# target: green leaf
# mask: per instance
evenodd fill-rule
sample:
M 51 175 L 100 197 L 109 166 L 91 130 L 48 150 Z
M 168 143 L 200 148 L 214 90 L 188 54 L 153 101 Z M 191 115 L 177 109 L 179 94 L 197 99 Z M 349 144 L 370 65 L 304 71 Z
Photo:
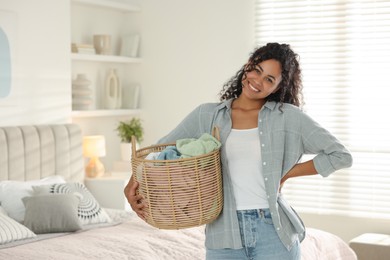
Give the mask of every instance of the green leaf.
M 122 143 L 123 142 L 130 143 L 131 141 L 131 137 L 134 135 L 138 143 L 142 142 L 143 138 L 143 129 L 140 118 L 134 118 L 129 121 L 120 121 L 116 129 L 118 131 L 118 135 L 120 138 Z

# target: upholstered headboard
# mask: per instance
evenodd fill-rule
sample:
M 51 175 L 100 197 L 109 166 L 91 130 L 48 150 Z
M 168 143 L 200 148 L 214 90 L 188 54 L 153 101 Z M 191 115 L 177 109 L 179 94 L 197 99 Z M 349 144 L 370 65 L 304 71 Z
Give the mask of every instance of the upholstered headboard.
M 81 130 L 78 125 L 72 124 L 63 124 L 61 125 L 42 125 L 20 126 L 0 127 L 0 181 L 5 180 L 15 180 L 22 181 L 38 179 L 50 176 L 57 175 L 63 176 L 66 180 L 82 182 L 84 178 L 84 161 L 82 155 L 82 137 Z

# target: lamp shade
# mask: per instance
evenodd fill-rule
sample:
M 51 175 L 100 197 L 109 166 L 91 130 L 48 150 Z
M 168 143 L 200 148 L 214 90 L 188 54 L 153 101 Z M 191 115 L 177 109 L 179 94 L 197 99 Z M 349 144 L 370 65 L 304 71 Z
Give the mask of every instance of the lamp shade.
M 105 143 L 105 139 L 103 135 L 94 135 L 92 136 L 85 136 L 83 139 L 83 153 L 85 157 L 91 157 L 89 158 L 98 157 L 102 157 L 106 155 Z

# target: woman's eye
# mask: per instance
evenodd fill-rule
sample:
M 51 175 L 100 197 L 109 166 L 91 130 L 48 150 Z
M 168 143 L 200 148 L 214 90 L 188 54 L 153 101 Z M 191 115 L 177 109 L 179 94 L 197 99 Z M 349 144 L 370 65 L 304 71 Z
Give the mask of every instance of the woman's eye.
M 266 78 L 266 79 L 269 83 L 273 83 L 273 80 L 270 78 Z

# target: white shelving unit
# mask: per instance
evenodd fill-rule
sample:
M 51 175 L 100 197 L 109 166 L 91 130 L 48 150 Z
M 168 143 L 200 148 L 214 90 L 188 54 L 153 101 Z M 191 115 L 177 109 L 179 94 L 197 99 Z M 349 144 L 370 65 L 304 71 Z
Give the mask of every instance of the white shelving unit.
M 142 11 L 138 5 L 122 0 L 71 0 L 72 6 L 76 8 L 76 21 L 71 21 L 78 25 L 72 27 L 76 32 L 72 32 L 72 41 L 83 43 L 91 43 L 93 34 L 98 34 L 102 31 L 113 35 L 114 39 L 113 43 L 118 42 L 120 36 L 127 33 L 117 29 L 123 27 L 122 22 L 134 13 Z M 72 74 L 83 73 L 87 73 L 90 80 L 94 81 L 92 87 L 94 94 L 94 106 L 92 110 L 72 111 L 72 118 L 96 117 L 134 116 L 141 113 L 141 109 L 125 109 L 127 108 L 107 110 L 103 106 L 101 94 L 103 90 L 103 84 L 104 76 L 103 71 L 108 69 L 109 67 L 121 70 L 123 78 L 119 78 L 121 82 L 132 82 L 133 79 L 129 75 L 128 66 L 132 66 L 142 62 L 141 58 L 118 56 L 118 50 L 113 51 L 114 55 L 85 54 L 71 53 Z M 123 17 L 123 20 L 112 21 L 119 17 Z M 85 26 L 85 24 L 93 25 L 91 28 Z M 111 17 L 104 17 L 107 12 Z M 128 29 L 127 25 L 124 29 Z M 102 23 L 102 20 L 107 21 Z
M 142 84 L 140 74 L 142 59 L 139 51 L 135 57 L 120 56 L 122 40 L 135 35 L 139 35 L 142 43 L 141 23 L 142 19 L 140 13 L 141 9 L 139 5 L 131 3 L 132 0 L 70 0 L 71 18 L 71 43 L 93 45 L 93 35 L 111 35 L 111 55 L 70 53 L 69 57 L 71 61 L 72 80 L 77 78 L 77 74 L 84 74 L 91 83 L 89 87 L 92 91 L 90 96 L 93 101 L 88 110 L 75 110 L 71 112 L 71 121 L 81 127 L 83 135 L 104 135 L 106 140 L 106 155 L 102 160 L 107 170 L 111 171 L 113 164 L 121 158 L 120 145 L 120 140 L 115 129 L 120 121 L 127 121 L 134 117 L 141 117 L 142 111 L 136 104 L 134 93 L 142 93 Z M 120 108 L 110 109 L 105 109 L 105 84 L 108 73 L 111 69 L 115 69 L 122 87 L 122 104 Z M 116 190 L 123 191 L 124 184 L 123 180 L 118 181 L 105 179 L 100 181 L 96 180 L 90 181 L 91 186 L 95 185 L 99 191 L 101 185 L 105 189 L 111 187 Z M 112 197 L 110 202 L 115 201 L 121 201 Z M 97 192 L 104 197 L 107 193 Z M 137 109 L 129 109 L 135 107 Z
M 102 55 L 84 54 L 72 53 L 71 57 L 72 61 L 81 61 L 100 62 L 123 63 L 129 63 L 127 64 L 134 63 L 139 63 L 143 60 L 140 58 L 136 58 L 119 56 L 109 55 Z

